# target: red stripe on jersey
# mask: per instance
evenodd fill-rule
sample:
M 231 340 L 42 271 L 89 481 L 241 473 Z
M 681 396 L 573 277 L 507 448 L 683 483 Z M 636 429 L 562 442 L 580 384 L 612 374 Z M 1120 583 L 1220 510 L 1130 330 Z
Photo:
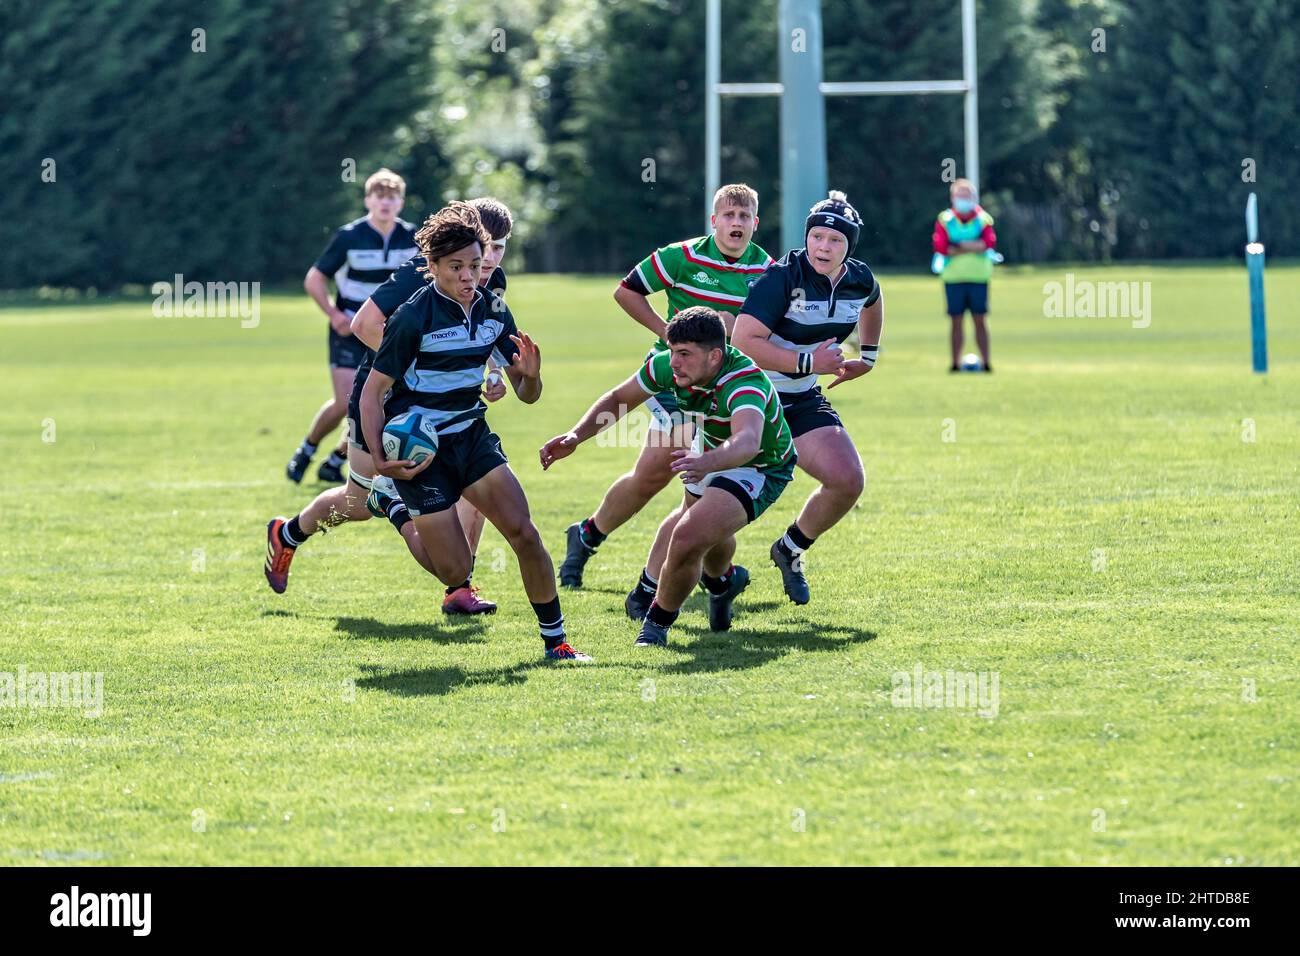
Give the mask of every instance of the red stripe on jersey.
M 685 287 L 678 287 L 680 291 L 693 298 L 716 304 L 728 306 L 733 309 L 739 308 L 743 301 L 739 303 L 734 300 L 739 297 L 724 298 L 720 298 L 697 292 Z
M 757 265 L 720 264 L 715 260 L 696 257 L 687 246 L 682 246 L 683 252 L 686 259 L 693 263 L 708 266 L 721 271 L 737 272 L 744 274 L 765 272 L 767 264 Z
M 658 252 L 651 255 L 651 264 L 662 283 L 668 287 L 673 287 L 674 282 L 666 276 L 660 266 Z

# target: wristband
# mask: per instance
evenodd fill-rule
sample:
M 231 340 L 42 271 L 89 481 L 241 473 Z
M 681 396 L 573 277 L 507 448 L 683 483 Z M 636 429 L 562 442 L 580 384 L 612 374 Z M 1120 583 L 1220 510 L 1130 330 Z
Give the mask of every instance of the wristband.
M 799 352 L 797 358 L 796 375 L 804 376 L 812 373 L 812 354 L 805 352 Z
M 874 367 L 878 358 L 879 346 L 877 345 L 863 346 L 861 350 L 861 357 L 867 363 L 869 367 Z

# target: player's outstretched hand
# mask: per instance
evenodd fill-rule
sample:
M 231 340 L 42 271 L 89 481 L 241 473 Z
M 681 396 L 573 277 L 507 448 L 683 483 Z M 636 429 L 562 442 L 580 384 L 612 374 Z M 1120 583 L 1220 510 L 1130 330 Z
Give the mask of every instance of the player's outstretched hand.
M 812 359 L 812 372 L 819 374 L 835 373 L 843 363 L 842 350 L 833 338 L 820 343 L 811 353 Z
M 553 438 L 543 445 L 540 450 L 540 459 L 543 470 L 548 469 L 554 462 L 572 455 L 579 443 L 576 434 L 570 432 Z
M 858 378 L 870 372 L 873 366 L 861 359 L 845 361 L 834 373 L 836 379 L 827 386 L 828 390 L 844 382 Z
M 511 359 L 511 367 L 526 378 L 537 378 L 540 374 L 541 357 L 539 348 L 527 333 L 520 331 L 518 335 L 509 336 L 519 350 Z
M 410 480 L 428 467 L 433 462 L 433 456 L 428 456 L 418 464 L 410 460 L 386 460 L 382 462 L 374 461 L 375 469 L 381 474 L 397 480 Z
M 701 456 L 692 450 L 683 450 L 672 452 L 673 461 L 671 465 L 671 470 L 679 475 L 685 484 L 697 484 L 707 474 L 706 470 L 702 467 Z

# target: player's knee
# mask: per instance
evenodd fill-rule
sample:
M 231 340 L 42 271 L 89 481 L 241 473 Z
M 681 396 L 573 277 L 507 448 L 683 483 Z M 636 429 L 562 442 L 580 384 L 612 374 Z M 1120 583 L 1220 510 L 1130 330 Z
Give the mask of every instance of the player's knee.
M 670 544 L 670 550 L 681 556 L 699 556 L 716 542 L 711 540 L 709 530 L 704 527 L 704 523 L 697 520 L 693 520 L 689 512 L 678 523 L 673 532 Z
M 849 466 L 836 470 L 834 477 L 826 483 L 829 488 L 839 495 L 856 501 L 861 495 L 865 488 L 865 476 L 862 466 L 858 461 Z
M 498 531 L 502 534 L 515 552 L 534 550 L 542 547 L 540 534 L 529 516 L 525 515 L 521 518 L 504 523 L 505 527 L 498 527 Z
M 635 492 L 647 501 L 659 493 L 671 480 L 673 475 L 670 465 L 670 460 L 656 459 L 641 459 L 632 474 L 632 482 Z

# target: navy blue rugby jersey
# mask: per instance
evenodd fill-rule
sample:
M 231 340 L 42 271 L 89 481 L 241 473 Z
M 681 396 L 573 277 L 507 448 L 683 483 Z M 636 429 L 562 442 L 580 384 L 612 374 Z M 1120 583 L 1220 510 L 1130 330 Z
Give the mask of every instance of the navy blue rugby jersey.
M 816 272 L 803 249 L 796 249 L 774 262 L 751 286 L 740 313 L 752 315 L 771 331 L 770 341 L 785 348 L 809 353 L 829 338 L 841 343 L 855 330 L 860 311 L 879 300 L 880 289 L 869 267 L 863 261 L 848 258 L 841 276 L 835 282 Z M 796 376 L 766 369 L 769 377 L 786 403 L 817 385 L 817 375 Z
M 314 264 L 315 268 L 333 278 L 337 288 L 336 307 L 351 314 L 418 251 L 414 238 L 416 227 L 405 221 L 398 219 L 388 237 L 382 236 L 368 221 L 366 216 L 340 227 Z
M 414 408 L 432 419 L 440 435 L 453 434 L 470 426 L 475 419 L 484 417 L 486 406 L 481 394 L 488 357 L 507 366 L 519 350 L 509 336 L 517 333 L 515 322 L 504 301 L 478 287 L 468 308 L 428 283 L 399 308 L 386 323 L 383 339 L 372 367 L 395 381 L 384 403 L 386 420 Z

